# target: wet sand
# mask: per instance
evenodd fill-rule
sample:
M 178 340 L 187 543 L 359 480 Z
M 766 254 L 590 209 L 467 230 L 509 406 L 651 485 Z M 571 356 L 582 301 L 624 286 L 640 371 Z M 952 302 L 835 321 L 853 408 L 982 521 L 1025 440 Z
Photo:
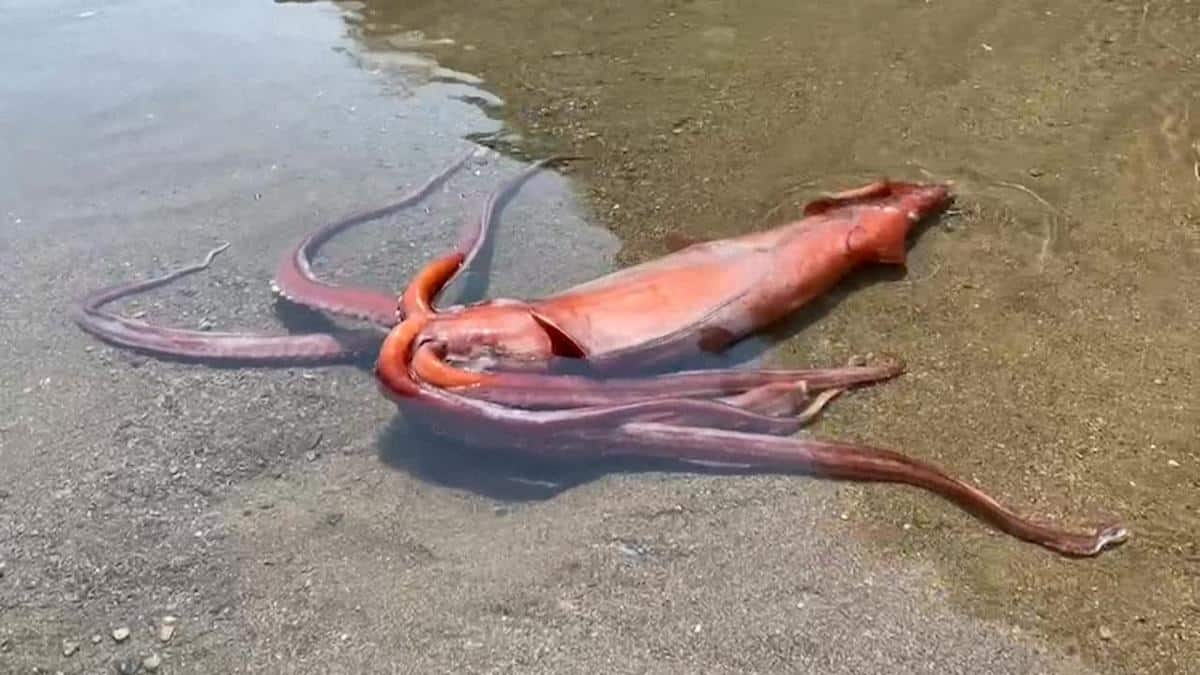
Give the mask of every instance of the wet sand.
M 17 3 L 0 11 L 0 139 L 14 149 L 0 160 L 0 284 L 12 291 L 0 310 L 4 385 L 0 393 L 0 664 L 14 672 L 105 672 L 119 659 L 160 654 L 163 672 L 1161 672 L 1183 672 L 1197 657 L 1197 367 L 1200 210 L 1197 10 L 1187 3 L 1060 6 L 862 2 L 840 11 L 773 1 L 746 15 L 719 1 L 613 8 L 510 0 L 480 8 L 457 2 L 403 9 L 384 4 Z M 768 362 L 827 364 L 867 351 L 899 353 L 911 364 L 905 378 L 841 400 L 813 432 L 892 446 L 935 460 L 1031 511 L 1079 522 L 1116 514 L 1131 524 L 1133 541 L 1098 560 L 1068 561 L 1010 539 L 919 491 L 776 476 L 700 475 L 625 465 L 549 466 L 463 452 L 414 436 L 360 368 L 226 370 L 154 361 L 99 345 L 70 325 L 65 308 L 85 290 L 194 259 L 219 240 L 234 244 L 211 270 L 125 306 L 156 321 L 233 330 L 312 326 L 310 318 L 274 310 L 266 283 L 284 248 L 321 222 L 385 203 L 468 146 L 467 138 L 527 156 L 568 149 L 593 156 L 563 176 L 540 176 L 504 214 L 490 295 L 542 294 L 665 250 L 665 235 L 723 236 L 784 220 L 816 193 L 884 174 L 955 179 L 962 211 L 914 241 L 907 276 L 864 274 L 778 332 Z M 395 289 L 443 245 L 494 182 L 521 164 L 494 157 L 457 179 L 421 209 L 349 234 L 325 250 L 319 271 L 329 278 Z M 154 636 L 165 615 L 180 620 L 169 643 Z

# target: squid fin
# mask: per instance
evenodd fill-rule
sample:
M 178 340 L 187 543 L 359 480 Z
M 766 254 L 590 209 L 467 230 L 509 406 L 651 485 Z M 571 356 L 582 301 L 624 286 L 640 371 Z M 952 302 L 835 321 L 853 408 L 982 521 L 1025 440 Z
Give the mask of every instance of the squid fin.
M 804 206 L 804 215 L 809 216 L 822 214 L 832 209 L 885 196 L 892 192 L 892 183 L 885 181 L 878 181 L 868 185 L 850 190 L 825 195 L 814 200 Z

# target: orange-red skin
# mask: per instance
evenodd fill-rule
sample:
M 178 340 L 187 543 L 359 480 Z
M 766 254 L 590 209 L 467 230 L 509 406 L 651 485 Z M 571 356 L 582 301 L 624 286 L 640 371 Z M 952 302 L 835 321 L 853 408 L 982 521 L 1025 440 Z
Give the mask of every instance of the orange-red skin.
M 406 355 L 420 378 L 440 387 L 459 387 L 486 384 L 495 376 L 457 366 L 540 368 L 556 357 L 582 358 L 595 369 L 635 369 L 721 348 L 780 319 L 831 288 L 853 270 L 867 263 L 904 264 L 907 237 L 914 223 L 948 205 L 951 196 L 945 186 L 887 182 L 874 184 L 812 203 L 801 220 L 735 238 L 695 244 L 664 257 L 626 269 L 546 298 L 526 301 L 503 300 L 441 310 L 429 316 L 415 342 L 439 347 Z M 431 281 L 432 277 L 415 281 L 409 292 Z M 412 315 L 406 293 L 405 310 Z M 422 292 L 436 295 L 436 287 Z

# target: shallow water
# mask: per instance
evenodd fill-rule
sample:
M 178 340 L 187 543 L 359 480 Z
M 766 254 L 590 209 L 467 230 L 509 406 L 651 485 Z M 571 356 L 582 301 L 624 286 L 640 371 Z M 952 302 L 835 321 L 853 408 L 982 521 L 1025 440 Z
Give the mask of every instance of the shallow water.
M 0 161 L 0 282 L 15 293 L 0 311 L 5 349 L 0 427 L 6 471 L 0 483 L 0 638 L 21 667 L 80 668 L 160 646 L 141 636 L 128 645 L 85 646 L 114 623 L 150 624 L 167 611 L 187 616 L 190 639 L 173 646 L 175 668 L 312 672 L 386 662 L 474 668 L 525 668 L 596 669 L 623 655 L 643 669 L 863 669 L 1068 670 L 1069 654 L 1102 672 L 1185 672 L 1200 656 L 1200 515 L 1200 356 L 1200 3 L 778 2 L 551 3 L 533 0 L 475 3 L 8 3 L 0 7 L 0 137 L 9 151 Z M 350 368 L 239 373 L 149 362 L 96 346 L 64 319 L 64 307 L 83 290 L 193 258 L 220 237 L 236 244 L 220 268 L 133 307 L 180 323 L 242 328 L 276 326 L 265 284 L 284 247 L 320 222 L 384 202 L 474 141 L 511 156 L 479 166 L 422 211 L 359 232 L 326 249 L 323 274 L 392 288 L 409 276 L 513 161 L 563 150 L 590 156 L 563 178 L 540 178 L 505 215 L 491 294 L 538 294 L 598 275 L 617 261 L 626 264 L 665 252 L 670 236 L 727 236 L 783 221 L 815 194 L 884 175 L 955 180 L 959 211 L 914 241 L 906 276 L 863 275 L 776 332 L 771 362 L 830 364 L 862 352 L 895 352 L 910 364 L 906 377 L 838 401 L 814 433 L 870 441 L 932 459 L 1034 512 L 1079 523 L 1118 516 L 1134 531 L 1128 545 L 1091 561 L 1067 561 L 1008 539 L 921 492 L 778 477 L 598 478 L 503 519 L 481 498 L 448 494 L 454 479 L 404 479 L 446 472 L 440 447 L 406 458 L 364 456 L 381 429 L 403 456 L 410 441 L 362 373 Z M 887 627 L 869 626 L 879 650 L 855 647 L 848 635 L 909 601 L 921 609 Z M 451 474 L 492 472 L 504 467 L 455 457 Z M 896 595 L 850 583 L 862 566 Z M 743 653 L 745 635 L 785 627 Z M 86 642 L 82 653 L 60 658 L 62 639 Z M 920 585 L 935 586 L 947 599 L 919 597 Z M 254 646 L 243 662 L 229 643 Z

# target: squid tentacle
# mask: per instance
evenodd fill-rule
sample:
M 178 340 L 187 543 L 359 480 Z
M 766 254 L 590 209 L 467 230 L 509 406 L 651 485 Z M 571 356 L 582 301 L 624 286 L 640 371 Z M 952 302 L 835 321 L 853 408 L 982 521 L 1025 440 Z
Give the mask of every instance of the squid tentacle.
M 750 411 L 765 415 L 794 417 L 801 426 L 805 426 L 818 416 L 830 402 L 845 392 L 847 388 L 833 388 L 822 391 L 814 396 L 810 396 L 806 386 L 786 383 L 764 385 L 735 396 L 723 397 L 715 400 Z
M 413 418 L 451 429 L 453 437 L 487 445 L 499 436 L 511 440 L 515 449 L 531 454 L 582 456 L 631 456 L 692 461 L 703 464 L 733 465 L 766 470 L 797 471 L 828 478 L 900 483 L 924 489 L 945 498 L 1006 533 L 1066 555 L 1091 557 L 1126 540 L 1128 532 L 1117 524 L 1106 524 L 1086 532 L 1075 532 L 1024 517 L 986 493 L 930 464 L 889 450 L 860 445 L 811 439 L 781 437 L 758 432 L 717 427 L 707 408 L 693 408 L 674 416 L 674 422 L 638 420 L 639 412 L 681 409 L 685 400 L 667 400 L 623 406 L 606 406 L 556 411 L 518 410 L 429 385 L 404 373 L 413 388 L 405 395 L 390 387 L 386 389 Z M 684 421 L 693 409 L 701 415 L 692 425 Z
M 101 307 L 119 299 L 160 287 L 179 278 L 207 269 L 218 255 L 230 246 L 227 242 L 210 251 L 201 261 L 169 271 L 160 276 L 140 281 L 132 281 L 95 291 L 78 301 L 71 317 L 83 330 L 110 344 L 161 357 L 233 365 L 272 365 L 336 363 L 356 360 L 377 350 L 382 336 L 376 331 L 353 331 L 291 335 L 213 332 L 158 326 L 105 311 Z
M 852 444 L 717 427 L 707 409 L 693 408 L 701 416 L 689 425 L 687 413 L 679 413 L 672 422 L 638 420 L 639 412 L 679 408 L 686 400 L 667 400 L 623 406 L 605 406 L 555 411 L 521 410 L 476 399 L 414 379 L 404 373 L 412 387 L 405 395 L 389 386 L 385 389 L 412 418 L 451 429 L 453 437 L 487 445 L 499 437 L 511 439 L 514 449 L 533 455 L 604 456 L 630 456 L 668 459 L 780 471 L 797 471 L 820 477 L 905 484 L 927 490 L 950 501 L 1006 533 L 1065 555 L 1091 557 L 1128 539 L 1126 528 L 1116 524 L 1105 524 L 1083 533 L 1034 521 L 1005 506 L 989 494 L 928 463 L 894 451 Z
M 337 285 L 318 278 L 312 270 L 312 260 L 319 248 L 335 236 L 351 228 L 395 213 L 418 204 L 430 195 L 434 189 L 459 170 L 477 151 L 471 150 L 460 157 L 394 203 L 320 227 L 301 240 L 282 260 L 271 283 L 272 292 L 283 299 L 316 310 L 325 311 L 371 322 L 388 328 L 396 323 L 396 294 L 355 287 Z
M 502 183 L 488 195 L 477 218 L 465 222 L 459 236 L 459 240 L 451 252 L 461 254 L 463 258 L 459 266 L 434 294 L 430 300 L 431 305 L 436 304 L 442 291 L 451 285 L 470 268 L 480 254 L 491 241 L 493 226 L 496 215 L 506 201 L 512 197 L 523 184 L 546 167 L 583 158 L 575 155 L 558 155 L 542 159 L 531 164 L 516 175 Z
M 593 436 L 589 429 L 608 430 L 618 424 L 632 420 L 708 425 L 719 428 L 744 430 L 768 434 L 792 434 L 802 426 L 796 420 L 759 413 L 717 401 L 673 398 L 628 401 L 620 404 L 561 410 L 531 411 L 512 408 L 458 395 L 424 381 L 409 368 L 406 356 L 432 347 L 429 343 L 415 346 L 423 327 L 430 315 L 417 309 L 385 340 L 377 367 L 383 392 L 403 404 L 433 403 L 430 419 L 438 419 L 438 412 L 457 408 L 454 414 L 442 418 L 450 427 L 458 429 L 454 416 L 459 412 L 490 412 L 499 420 L 517 420 L 524 436 L 519 442 L 526 443 L 533 439 L 574 445 L 588 441 Z
M 204 270 L 230 245 L 225 243 L 209 252 L 203 260 L 142 281 L 128 282 L 94 291 L 75 303 L 71 319 L 85 331 L 107 343 L 163 358 L 209 362 L 214 365 L 313 365 L 351 362 L 377 352 L 382 336 L 375 330 L 358 330 L 290 335 L 249 332 L 214 332 L 159 326 L 104 311 L 101 307 L 119 299 L 158 288 L 184 276 Z M 396 296 L 363 289 L 336 286 L 320 280 L 311 271 L 311 257 L 327 240 L 351 227 L 388 215 L 419 202 L 474 155 L 474 150 L 460 157 L 396 203 L 319 228 L 299 243 L 280 266 L 272 286 L 281 297 L 305 306 L 367 320 L 388 328 L 396 323 Z M 495 191 L 488 201 L 493 204 L 534 172 L 532 168 L 507 185 Z M 476 229 L 485 236 L 495 208 L 487 208 Z M 539 167 L 559 158 L 542 161 Z
M 633 422 L 623 425 L 613 442 L 628 444 L 618 453 L 631 455 L 694 459 L 706 462 L 737 463 L 765 469 L 799 471 L 813 475 L 848 480 L 900 483 L 932 491 L 1011 535 L 1061 553 L 1074 556 L 1093 556 L 1128 539 L 1127 529 L 1117 524 L 1104 524 L 1086 532 L 1074 532 L 1023 517 L 982 490 L 948 474 L 933 465 L 893 451 L 855 444 L 812 439 L 782 438 L 732 431 L 655 423 Z
M 777 383 L 774 390 L 763 396 L 741 400 L 735 397 L 729 400 L 696 398 L 674 393 L 669 389 L 661 391 L 658 396 L 632 393 L 603 397 L 600 403 L 576 406 L 559 406 L 551 410 L 543 409 L 546 413 L 563 413 L 573 409 L 588 415 L 619 415 L 623 413 L 638 416 L 646 415 L 657 421 L 671 420 L 679 424 L 697 424 L 704 422 L 714 427 L 749 430 L 771 434 L 791 434 L 803 427 L 803 422 L 777 413 L 783 411 L 779 401 L 786 397 L 794 398 L 798 396 L 808 401 L 802 386 L 792 383 Z M 416 354 L 435 349 L 433 343 L 425 343 L 416 348 Z M 415 379 L 427 386 L 439 386 L 423 379 L 419 372 L 414 372 Z M 492 392 L 503 399 L 503 389 Z M 480 398 L 496 403 L 486 395 Z M 466 390 L 469 397 L 477 392 Z M 781 384 L 787 391 L 779 389 Z
M 685 371 L 646 378 L 611 377 L 600 378 L 583 375 L 565 375 L 513 372 L 476 372 L 459 369 L 443 360 L 439 349 L 431 348 L 416 350 L 412 357 L 412 366 L 422 379 L 435 386 L 457 388 L 466 395 L 514 407 L 537 409 L 577 407 L 592 405 L 612 405 L 624 402 L 657 398 L 712 398 L 738 395 L 773 384 L 798 386 L 802 383 L 808 393 L 817 393 L 831 389 L 842 389 L 879 382 L 900 375 L 905 365 L 898 359 L 887 359 L 877 365 L 814 369 L 743 370 L 725 369 Z M 776 400 L 783 390 L 776 389 Z
M 312 269 L 312 260 L 319 248 L 335 236 L 352 228 L 416 205 L 429 196 L 434 189 L 459 170 L 478 150 L 471 150 L 394 203 L 323 226 L 302 239 L 280 263 L 272 283 L 272 289 L 279 297 L 315 310 L 325 311 L 371 322 L 389 328 L 403 317 L 403 309 L 397 307 L 395 295 L 369 289 L 336 285 L 318 278 Z M 458 276 L 466 271 L 488 242 L 495 217 L 501 205 L 526 181 L 544 168 L 561 162 L 575 160 L 582 157 L 562 155 L 550 157 L 533 163 L 489 193 L 477 218 L 467 221 L 453 250 L 465 256 L 454 275 L 443 284 L 443 288 L 453 283 Z M 436 294 L 430 300 L 431 304 L 437 300 Z

